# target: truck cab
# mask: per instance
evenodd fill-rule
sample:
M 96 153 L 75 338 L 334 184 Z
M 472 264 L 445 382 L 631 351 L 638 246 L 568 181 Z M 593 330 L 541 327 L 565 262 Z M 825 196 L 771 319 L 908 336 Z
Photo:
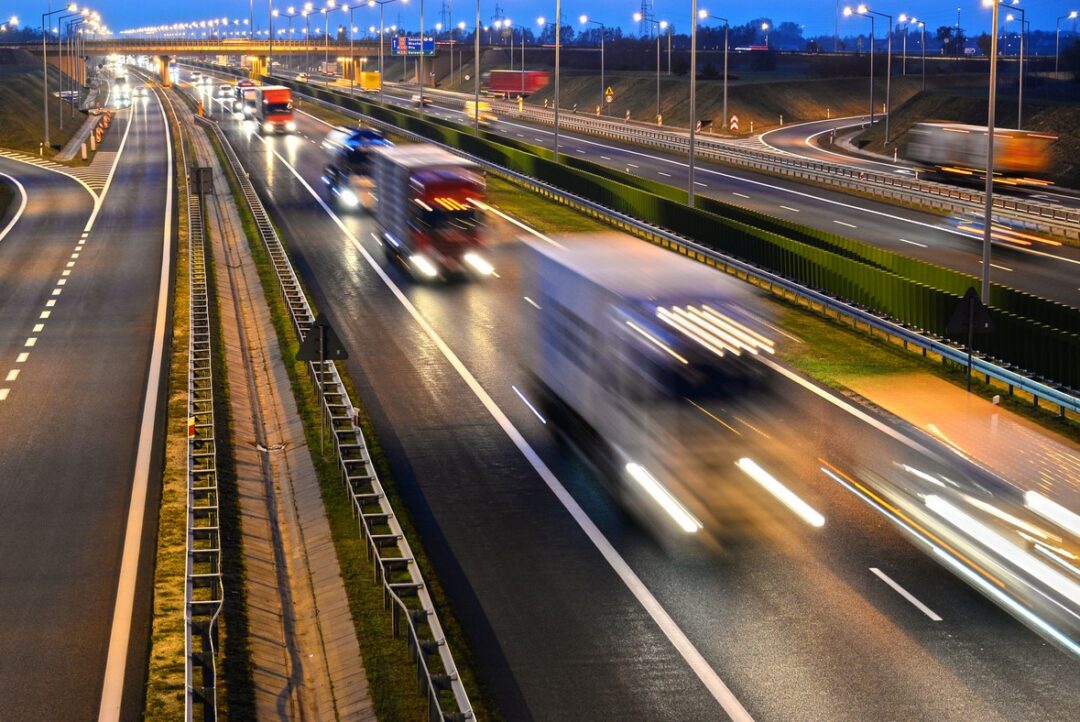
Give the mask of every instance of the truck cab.
M 330 157 L 322 178 L 327 187 L 330 197 L 339 207 L 348 210 L 371 207 L 373 203 L 372 154 L 376 148 L 393 147 L 392 143 L 372 129 L 353 129 L 338 128 L 328 134 L 322 144 Z

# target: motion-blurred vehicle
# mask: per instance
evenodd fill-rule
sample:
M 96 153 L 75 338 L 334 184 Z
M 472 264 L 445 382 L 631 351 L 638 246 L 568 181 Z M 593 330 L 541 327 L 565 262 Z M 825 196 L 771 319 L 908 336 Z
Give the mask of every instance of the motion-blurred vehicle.
M 218 92 L 219 96 L 223 97 L 227 97 L 233 95 L 233 86 L 227 82 L 223 84 L 219 85 Z
M 295 80 L 298 82 L 305 83 L 309 82 L 309 75 L 305 72 L 301 72 L 296 75 Z
M 422 107 L 426 106 L 431 105 L 432 101 L 431 96 L 427 95 L 413 94 L 411 97 L 411 102 L 415 105 Z
M 254 118 L 263 131 L 269 133 L 290 133 L 296 130 L 293 111 L 292 92 L 288 87 L 268 85 L 254 87 Z
M 254 116 L 256 99 L 255 88 L 255 82 L 248 80 L 241 80 L 236 83 L 234 90 L 234 99 L 233 108 L 234 112 L 242 114 L 246 117 Z
M 464 114 L 470 122 L 477 121 L 480 126 L 488 126 L 498 118 L 494 113 L 490 102 L 484 101 L 475 102 L 471 100 L 464 103 Z
M 148 97 L 148 89 L 144 86 L 139 86 L 135 88 L 134 93 L 135 97 L 144 98 Z
M 757 359 L 775 352 L 750 291 L 714 269 L 623 233 L 559 235 L 526 243 L 524 294 L 535 303 L 525 335 L 525 364 L 537 388 L 539 404 L 551 427 L 596 468 L 616 499 L 645 523 L 662 541 L 683 539 L 702 530 L 711 513 L 701 499 L 722 484 L 733 468 L 731 454 L 717 440 L 717 406 L 760 390 L 768 371 Z
M 328 133 L 322 144 L 329 157 L 322 179 L 327 184 L 331 199 L 344 209 L 370 208 L 373 204 L 372 153 L 376 148 L 391 147 L 392 143 L 373 130 L 337 128 Z
M 200 71 L 191 71 L 191 83 L 197 84 L 201 81 L 202 75 Z
M 417 144 L 375 148 L 373 152 L 373 174 L 375 190 L 374 216 L 380 227 L 382 240 L 388 259 L 401 261 L 416 278 L 426 279 L 466 274 L 488 276 L 495 270 L 482 256 L 485 227 L 482 206 L 485 197 L 486 183 L 476 164 L 431 145 Z
M 905 155 L 910 159 L 933 167 L 940 175 L 957 180 L 984 180 L 987 161 L 987 127 L 981 126 L 934 122 L 915 123 L 908 131 Z M 1047 185 L 1047 181 L 1040 178 L 1051 170 L 1050 147 L 1058 138 L 1048 134 L 1015 129 L 995 128 L 994 139 L 994 173 L 1001 176 L 1000 181 L 1009 184 Z
M 377 71 L 363 71 L 359 73 L 358 88 L 363 92 L 377 92 L 381 87 L 381 74 Z
M 493 70 L 482 74 L 483 88 L 486 94 L 508 97 L 521 95 L 527 96 L 540 90 L 550 82 L 550 74 L 546 71 L 528 70 L 524 71 L 502 70 Z

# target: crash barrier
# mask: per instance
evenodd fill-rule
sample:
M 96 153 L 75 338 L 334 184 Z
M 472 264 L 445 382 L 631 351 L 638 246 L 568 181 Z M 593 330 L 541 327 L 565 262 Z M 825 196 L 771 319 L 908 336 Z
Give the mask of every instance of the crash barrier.
M 374 581 L 383 587 L 384 606 L 391 611 L 394 636 L 399 636 L 404 626 L 411 655 L 416 662 L 420 689 L 428 700 L 428 720 L 474 720 L 472 708 L 429 592 L 413 554 L 376 471 L 364 436 L 359 427 L 359 413 L 350 397 L 334 362 L 306 364 L 313 382 L 321 391 L 321 410 L 334 445 L 342 481 L 352 500 L 352 509 L 374 570 Z M 272 264 L 298 341 L 302 342 L 310 332 L 318 333 L 310 305 L 275 229 L 242 164 L 217 122 L 197 116 L 196 120 L 217 138 L 255 222 L 256 228 Z
M 806 229 L 706 198 L 693 209 L 674 197 L 678 189 L 649 187 L 639 178 L 632 183 L 618 173 L 581 159 L 554 163 L 549 151 L 481 131 L 478 136 L 456 124 L 424 117 L 411 110 L 394 108 L 282 79 L 273 79 L 308 96 L 358 113 L 394 132 L 408 132 L 426 140 L 437 142 L 487 163 L 658 228 L 665 229 L 700 246 L 769 271 L 810 289 L 938 339 L 945 338 L 948 322 L 967 287 L 976 285 L 971 277 L 849 239 Z M 1072 408 L 1076 398 L 1066 391 L 1064 399 L 1055 387 L 1080 388 L 1080 346 L 1075 309 L 1000 286 L 992 294 L 994 333 L 975 335 L 973 348 L 991 364 L 1014 376 L 1029 376 L 1046 387 L 1046 398 L 1059 399 L 1061 408 Z

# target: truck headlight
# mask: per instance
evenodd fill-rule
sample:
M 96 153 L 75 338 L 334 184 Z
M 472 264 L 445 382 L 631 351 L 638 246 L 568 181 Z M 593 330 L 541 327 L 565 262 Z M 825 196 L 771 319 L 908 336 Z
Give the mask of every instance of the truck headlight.
M 494 271 L 493 266 L 476 253 L 470 252 L 464 255 L 463 260 L 476 271 L 483 275 L 491 275 Z
M 294 121 L 288 121 L 285 125 L 286 130 L 289 132 L 295 132 L 297 127 Z
M 429 278 L 435 278 L 438 274 L 437 268 L 424 256 L 418 254 L 410 257 L 410 261 L 417 269 L 420 273 Z
M 273 124 L 268 121 L 263 124 L 263 130 L 267 132 L 272 132 L 274 128 Z
M 349 208 L 356 208 L 359 204 L 359 199 L 356 193 L 349 189 L 345 189 L 340 192 L 339 196 L 343 205 Z

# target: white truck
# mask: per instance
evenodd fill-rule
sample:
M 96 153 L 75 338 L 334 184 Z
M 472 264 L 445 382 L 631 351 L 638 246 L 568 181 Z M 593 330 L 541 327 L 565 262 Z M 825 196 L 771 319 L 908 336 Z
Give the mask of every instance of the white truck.
M 721 272 L 646 242 L 622 234 L 556 235 L 545 241 L 527 241 L 522 294 L 531 300 L 524 344 L 526 364 L 544 417 L 595 468 L 617 499 L 659 533 L 660 539 L 696 534 L 710 518 L 709 489 L 734 468 L 731 460 L 718 461 L 718 405 L 761 380 L 765 370 L 756 358 L 775 352 L 751 292 Z
M 372 175 L 374 182 L 374 214 L 388 258 L 399 259 L 415 277 L 429 279 L 465 274 L 488 276 L 495 270 L 482 256 L 485 230 L 483 205 L 486 185 L 477 165 L 435 146 L 422 144 L 375 148 L 372 152 Z

